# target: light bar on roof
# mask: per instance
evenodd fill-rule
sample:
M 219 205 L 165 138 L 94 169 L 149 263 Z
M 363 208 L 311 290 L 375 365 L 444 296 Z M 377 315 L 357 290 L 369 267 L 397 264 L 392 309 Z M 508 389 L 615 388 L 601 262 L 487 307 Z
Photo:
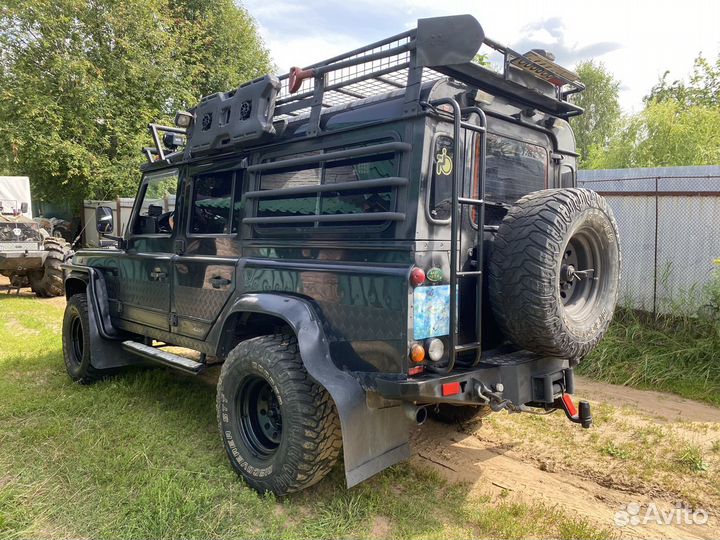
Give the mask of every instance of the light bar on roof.
M 510 63 L 515 66 L 534 75 L 536 77 L 549 82 L 557 87 L 570 83 L 578 82 L 580 78 L 577 74 L 557 64 L 546 57 L 534 51 L 530 51 L 522 56 L 514 58 Z

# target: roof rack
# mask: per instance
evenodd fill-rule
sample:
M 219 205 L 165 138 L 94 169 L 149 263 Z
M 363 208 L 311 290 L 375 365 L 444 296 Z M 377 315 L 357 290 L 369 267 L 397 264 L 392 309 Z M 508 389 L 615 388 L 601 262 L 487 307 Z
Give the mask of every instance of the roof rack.
M 452 16 L 420 19 L 415 28 L 304 68 L 292 67 L 289 73 L 276 77 L 266 76 L 244 84 L 231 92 L 204 97 L 195 112 L 197 116 L 187 130 L 190 139 L 188 153 L 192 155 L 245 143 L 276 133 L 275 124 L 301 117 L 309 117 L 307 132 L 310 136 L 320 133 L 320 114 L 325 109 L 400 90 L 404 91 L 405 114 L 415 114 L 420 106 L 419 98 L 423 83 L 448 76 L 495 95 L 505 96 L 523 105 L 565 118 L 582 113 L 582 109 L 566 101 L 569 95 L 584 89 L 577 76 L 535 53 L 521 54 L 486 37 L 479 22 L 471 15 Z M 472 61 L 483 44 L 504 54 L 503 73 L 498 73 Z M 551 96 L 520 82 L 511 75 L 518 68 L 556 87 Z M 143 149 L 149 160 L 165 157 L 157 131 L 173 132 L 165 126 L 150 126 L 156 148 Z M 233 131 L 232 123 L 248 124 Z M 193 134 L 202 140 L 202 146 L 193 141 Z

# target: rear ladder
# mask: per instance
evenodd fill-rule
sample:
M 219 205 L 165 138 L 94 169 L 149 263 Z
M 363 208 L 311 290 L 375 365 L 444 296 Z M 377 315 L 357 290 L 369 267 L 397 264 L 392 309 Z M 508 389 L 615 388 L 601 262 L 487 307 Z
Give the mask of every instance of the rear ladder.
M 483 243 L 485 215 L 485 172 L 487 120 L 484 111 L 477 107 L 461 109 L 457 101 L 450 97 L 431 101 L 430 105 L 435 108 L 441 105 L 448 105 L 452 107 L 455 166 L 452 171 L 451 186 L 452 209 L 450 225 L 451 229 L 450 272 L 449 360 L 447 366 L 433 370 L 442 373 L 448 373 L 453 370 L 458 354 L 468 351 L 475 351 L 475 358 L 471 365 L 475 366 L 481 361 L 482 347 L 482 319 L 481 315 L 483 274 Z M 475 280 L 476 294 L 476 317 L 475 340 L 467 343 L 458 343 L 458 298 L 458 280 L 464 278 L 471 278 Z M 476 270 L 458 270 L 461 228 L 463 217 L 461 208 L 466 206 L 475 208 L 477 212 L 477 227 L 475 233 Z M 464 190 L 465 181 L 464 151 L 468 142 L 461 138 L 461 129 L 477 133 L 480 139 L 477 198 L 465 197 Z M 480 119 L 477 125 L 462 120 L 462 113 L 476 113 Z M 462 174 L 458 172 L 462 163 Z

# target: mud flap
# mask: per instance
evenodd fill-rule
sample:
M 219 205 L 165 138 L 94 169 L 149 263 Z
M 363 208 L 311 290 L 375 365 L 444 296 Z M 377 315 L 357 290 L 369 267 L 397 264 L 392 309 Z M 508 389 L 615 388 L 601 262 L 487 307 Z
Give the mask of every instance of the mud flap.
M 313 308 L 307 301 L 293 297 L 263 293 L 243 295 L 234 305 L 231 312 L 259 312 L 275 315 L 285 320 L 296 333 L 303 363 L 309 374 L 329 392 L 335 403 L 341 422 L 345 471 L 347 486 L 351 487 L 367 479 L 388 467 L 410 457 L 408 420 L 400 406 L 372 409 L 367 404 L 365 392 L 357 380 L 348 373 L 337 368 L 332 361 L 326 336 Z
M 86 289 L 90 336 L 90 360 L 93 367 L 97 369 L 105 369 L 121 367 L 140 363 L 135 357 L 123 351 L 121 338 L 113 327 L 110 321 L 106 287 L 103 276 L 93 268 L 87 268 L 87 274 Z

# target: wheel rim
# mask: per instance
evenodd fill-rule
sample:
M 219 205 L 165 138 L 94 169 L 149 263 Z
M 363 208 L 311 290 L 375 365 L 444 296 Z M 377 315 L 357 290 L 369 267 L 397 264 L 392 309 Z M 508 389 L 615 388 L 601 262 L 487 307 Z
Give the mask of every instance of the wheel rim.
M 80 364 L 82 360 L 84 352 L 84 338 L 83 334 L 82 321 L 80 317 L 76 315 L 71 322 L 70 333 L 72 348 L 72 359 L 76 364 Z
M 598 293 L 604 278 L 603 252 L 601 240 L 594 229 L 586 228 L 578 231 L 572 236 L 565 248 L 561 263 L 559 285 L 559 297 L 566 313 L 571 318 L 577 320 L 583 320 L 591 314 L 597 304 L 598 298 Z
M 265 458 L 272 456 L 279 446 L 282 435 L 282 416 L 279 400 L 271 385 L 263 378 L 259 376 L 250 376 L 245 378 L 238 390 L 236 401 L 237 416 L 239 420 L 241 434 L 246 446 L 251 450 L 256 457 Z

